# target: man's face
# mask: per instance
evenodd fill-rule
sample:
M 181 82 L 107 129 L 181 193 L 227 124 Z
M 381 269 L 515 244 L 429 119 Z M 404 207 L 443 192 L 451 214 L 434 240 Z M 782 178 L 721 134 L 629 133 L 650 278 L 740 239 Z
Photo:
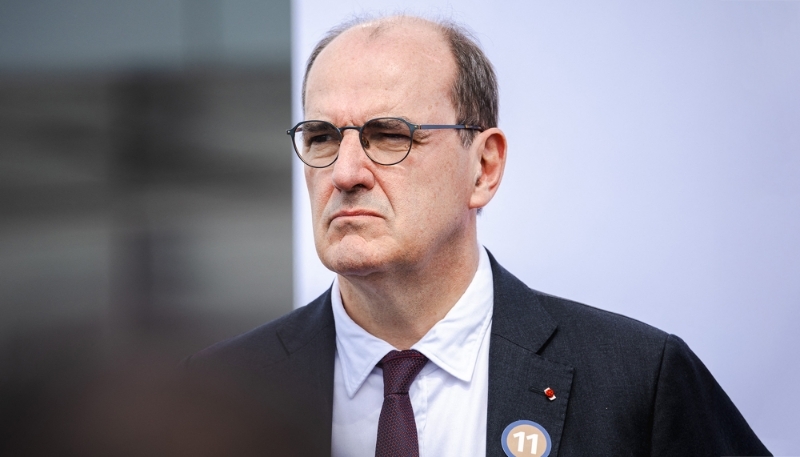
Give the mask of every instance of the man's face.
M 305 175 L 310 197 L 316 249 L 324 265 L 339 274 L 360 276 L 420 269 L 434 259 L 441 260 L 464 244 L 464 237 L 470 235 L 470 224 L 474 225 L 474 211 L 468 207 L 478 165 L 461 141 L 457 130 L 416 130 L 411 152 L 403 162 L 389 167 L 373 163 L 362 150 L 356 130 L 345 130 L 337 161 L 330 167 L 319 169 L 305 167 Z M 381 117 L 400 117 L 416 124 L 456 124 L 457 118 L 449 95 L 455 75 L 455 64 L 447 45 L 439 34 L 420 24 L 399 24 L 371 38 L 369 26 L 353 28 L 336 38 L 317 58 L 308 76 L 306 91 L 305 120 L 325 120 L 337 126 L 360 126 L 370 119 Z

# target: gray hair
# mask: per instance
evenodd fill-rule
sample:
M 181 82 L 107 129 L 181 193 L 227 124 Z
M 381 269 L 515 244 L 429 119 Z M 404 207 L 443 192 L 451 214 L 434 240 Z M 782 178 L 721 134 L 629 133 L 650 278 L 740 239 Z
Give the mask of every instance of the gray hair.
M 457 67 L 455 80 L 451 89 L 451 101 L 456 111 L 458 124 L 478 125 L 483 129 L 496 127 L 498 123 L 499 98 L 497 81 L 493 66 L 481 49 L 472 34 L 462 26 L 451 21 L 432 21 L 424 19 L 440 32 L 450 48 Z M 337 37 L 350 28 L 375 20 L 369 17 L 360 17 L 345 22 L 331 29 L 315 46 L 307 62 L 302 85 L 302 104 L 305 108 L 306 96 L 306 86 L 309 72 L 319 54 Z M 463 146 L 469 146 L 475 133 L 475 130 L 460 130 Z M 375 33 L 379 33 L 382 25 L 379 23 Z

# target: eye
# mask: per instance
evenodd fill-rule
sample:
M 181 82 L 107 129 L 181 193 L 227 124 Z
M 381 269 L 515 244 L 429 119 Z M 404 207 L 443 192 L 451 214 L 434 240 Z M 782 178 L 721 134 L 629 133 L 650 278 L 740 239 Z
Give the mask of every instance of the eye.
M 336 144 L 340 141 L 341 137 L 337 129 L 327 122 L 312 121 L 304 123 L 296 132 L 296 136 L 300 137 L 303 145 L 307 148 L 317 148 L 321 146 Z
M 403 141 L 409 141 L 409 133 L 390 131 L 380 131 L 378 132 L 374 132 L 370 135 L 377 140 L 392 141 L 396 140 Z
M 325 143 L 331 141 L 335 141 L 332 134 L 328 133 L 329 134 L 321 134 L 310 136 L 307 134 L 303 136 L 306 138 L 306 142 L 309 144 L 321 143 Z
M 405 144 L 410 142 L 411 131 L 406 123 L 396 119 L 377 119 L 369 122 L 364 128 L 364 135 L 369 141 L 374 143 L 395 142 L 399 142 Z

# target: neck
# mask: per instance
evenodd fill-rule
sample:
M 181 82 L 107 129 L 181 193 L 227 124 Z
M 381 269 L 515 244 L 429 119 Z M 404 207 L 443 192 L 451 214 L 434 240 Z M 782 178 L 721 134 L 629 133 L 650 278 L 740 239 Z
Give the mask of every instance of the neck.
M 339 276 L 339 284 L 345 310 L 354 321 L 368 332 L 401 350 L 408 349 L 419 340 L 440 320 L 445 316 L 463 294 L 471 282 L 478 267 L 479 251 L 478 241 L 474 238 L 462 246 L 430 257 L 413 268 L 400 271 L 375 273 L 367 276 Z

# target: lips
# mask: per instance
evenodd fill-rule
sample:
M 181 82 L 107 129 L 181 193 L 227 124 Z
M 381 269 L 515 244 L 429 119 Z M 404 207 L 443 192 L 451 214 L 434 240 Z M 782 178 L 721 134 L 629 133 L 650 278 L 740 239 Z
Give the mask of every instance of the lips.
M 345 217 L 368 216 L 377 217 L 381 217 L 381 215 L 373 211 L 365 209 L 348 209 L 344 210 L 340 210 L 336 212 L 332 215 L 331 220 L 332 221 L 338 218 Z

